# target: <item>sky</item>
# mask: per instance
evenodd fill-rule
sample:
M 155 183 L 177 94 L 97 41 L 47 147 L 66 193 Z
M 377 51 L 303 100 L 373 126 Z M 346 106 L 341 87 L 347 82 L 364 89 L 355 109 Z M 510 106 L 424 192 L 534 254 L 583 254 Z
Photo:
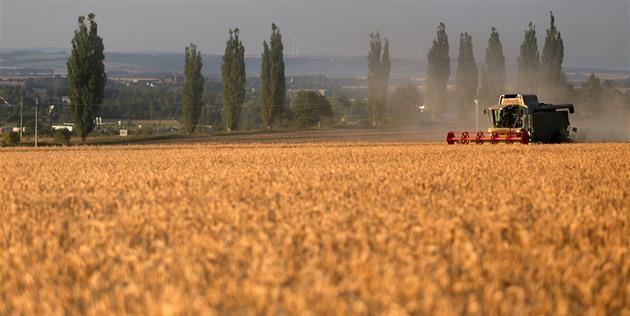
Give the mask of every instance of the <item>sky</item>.
M 457 56 L 459 34 L 466 31 L 472 35 L 477 61 L 483 59 L 491 26 L 495 26 L 500 33 L 508 63 L 516 59 L 525 28 L 530 21 L 535 23 L 538 33 L 539 46 L 542 50 L 550 9 L 556 16 L 557 25 L 565 41 L 565 65 L 572 66 L 630 70 L 630 0 L 309 0 L 40 0 L 0 0 L 0 48 L 68 48 L 78 17 L 94 11 L 107 51 L 126 52 L 183 52 L 184 46 L 194 42 L 204 54 L 222 54 L 229 28 L 239 27 L 247 55 L 260 55 L 263 40 L 268 39 L 273 21 L 280 27 L 285 45 L 285 54 L 292 54 L 294 41 L 301 55 L 361 56 L 367 54 L 369 32 L 378 31 L 390 40 L 393 57 L 425 58 L 433 40 L 438 22 L 445 22 L 451 46 L 451 57 Z

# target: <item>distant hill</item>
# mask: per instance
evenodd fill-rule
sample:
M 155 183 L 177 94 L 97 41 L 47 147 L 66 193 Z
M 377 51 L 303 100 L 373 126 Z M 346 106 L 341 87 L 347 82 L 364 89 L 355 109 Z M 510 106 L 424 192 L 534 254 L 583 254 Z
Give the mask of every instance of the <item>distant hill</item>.
M 131 75 L 181 72 L 183 68 L 183 54 L 173 53 L 128 53 L 106 52 L 106 62 L 107 72 L 112 75 Z M 366 77 L 366 57 L 285 57 L 286 71 L 288 76 L 309 75 L 323 75 L 333 77 Z M 49 72 L 64 74 L 66 69 L 67 52 L 62 52 L 17 51 L 0 52 L 0 73 L 18 69 L 32 69 L 34 73 Z M 392 60 L 392 77 L 403 78 L 423 76 L 425 70 L 425 63 L 418 60 L 396 58 Z M 211 76 L 220 76 L 221 56 L 213 55 L 203 55 L 204 73 Z M 246 57 L 246 68 L 248 74 L 257 75 L 260 70 L 260 57 Z
M 128 53 L 106 52 L 106 69 L 110 77 L 143 76 L 180 72 L 183 68 L 183 54 L 175 53 Z M 287 76 L 318 75 L 333 77 L 355 78 L 366 76 L 367 61 L 365 56 L 344 57 L 325 56 L 285 57 Z M 0 75 L 23 74 L 65 74 L 66 68 L 67 52 L 50 50 L 40 51 L 12 50 L 0 50 Z M 423 78 L 426 72 L 426 62 L 420 59 L 400 58 L 392 58 L 392 79 Z M 579 81 L 592 72 L 615 79 L 628 78 L 629 71 L 585 68 L 564 68 L 572 80 Z M 204 72 L 208 77 L 220 77 L 221 56 L 213 55 L 204 55 Z M 246 58 L 246 70 L 249 76 L 254 77 L 258 76 L 260 69 L 260 57 L 251 56 Z M 516 70 L 515 62 L 508 62 L 508 81 L 514 81 Z M 454 78 L 456 60 L 452 60 L 452 78 Z

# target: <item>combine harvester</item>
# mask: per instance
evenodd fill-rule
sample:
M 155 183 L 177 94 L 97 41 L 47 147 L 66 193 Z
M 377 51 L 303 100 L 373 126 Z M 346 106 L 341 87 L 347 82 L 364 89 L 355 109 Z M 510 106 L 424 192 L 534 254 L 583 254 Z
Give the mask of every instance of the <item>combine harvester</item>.
M 486 133 L 480 131 L 475 133 L 463 132 L 448 132 L 446 140 L 448 144 L 478 144 L 489 143 L 493 144 L 506 143 L 514 143 L 527 144 L 531 142 L 552 143 L 558 143 L 570 141 L 570 133 L 578 131 L 570 126 L 568 113 L 574 113 L 574 107 L 571 103 L 558 105 L 539 103 L 537 95 L 505 94 L 500 97 L 498 105 L 485 109 L 483 113 L 488 115 L 492 125 Z

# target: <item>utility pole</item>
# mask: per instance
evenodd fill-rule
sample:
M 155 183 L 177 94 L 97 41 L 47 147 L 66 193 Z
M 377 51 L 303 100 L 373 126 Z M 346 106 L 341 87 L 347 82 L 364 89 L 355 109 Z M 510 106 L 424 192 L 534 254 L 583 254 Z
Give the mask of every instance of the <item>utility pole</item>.
M 36 98 L 35 107 L 35 139 L 34 146 L 37 147 L 38 145 L 38 98 Z
M 52 111 L 54 110 L 55 106 L 54 104 L 50 104 L 48 107 L 48 128 L 52 130 Z
M 479 132 L 479 126 L 478 128 L 479 123 L 479 119 L 478 104 L 479 103 L 477 99 L 474 100 L 475 106 L 475 131 Z
M 21 97 L 20 102 L 20 143 L 22 142 L 23 134 L 23 97 Z

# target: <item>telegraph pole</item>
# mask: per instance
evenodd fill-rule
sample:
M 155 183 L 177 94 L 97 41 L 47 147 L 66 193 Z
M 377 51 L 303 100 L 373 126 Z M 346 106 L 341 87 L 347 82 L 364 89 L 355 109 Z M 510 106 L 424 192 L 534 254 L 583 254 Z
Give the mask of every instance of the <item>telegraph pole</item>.
M 38 145 L 38 98 L 36 98 L 35 107 L 35 139 L 34 146 L 37 147 Z
M 474 100 L 475 106 L 475 131 L 479 132 L 479 120 L 478 103 L 479 103 L 477 99 Z
M 21 97 L 20 102 L 20 143 L 22 142 L 23 134 L 23 97 Z

